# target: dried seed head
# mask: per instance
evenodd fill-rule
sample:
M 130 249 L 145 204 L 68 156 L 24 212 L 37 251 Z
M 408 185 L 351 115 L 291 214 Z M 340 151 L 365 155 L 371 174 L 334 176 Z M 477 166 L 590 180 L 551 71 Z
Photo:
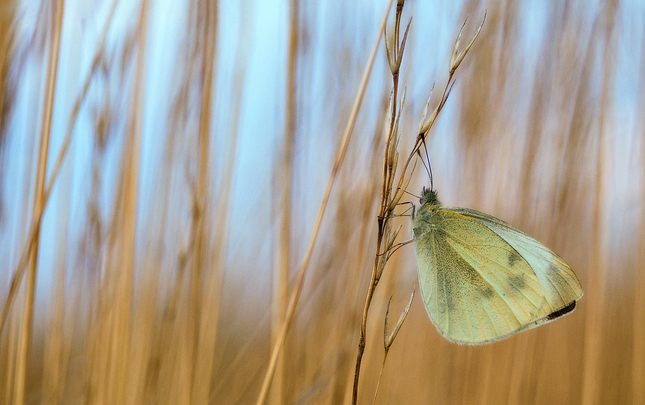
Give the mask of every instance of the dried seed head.
M 474 43 L 474 42 L 480 33 L 486 18 L 486 12 L 483 19 L 483 20 L 475 34 L 464 49 L 460 52 L 458 52 L 459 42 L 460 44 L 461 35 L 467 19 L 464 22 L 460 30 L 454 46 L 451 58 L 450 67 L 450 72 L 452 75 L 459 66 L 470 49 Z
M 385 319 L 384 334 L 384 347 L 387 352 L 391 346 L 408 314 L 415 294 L 414 288 L 411 294 L 410 299 L 408 304 L 401 314 L 394 328 L 390 334 L 388 334 L 388 325 L 389 311 L 392 295 L 388 303 Z

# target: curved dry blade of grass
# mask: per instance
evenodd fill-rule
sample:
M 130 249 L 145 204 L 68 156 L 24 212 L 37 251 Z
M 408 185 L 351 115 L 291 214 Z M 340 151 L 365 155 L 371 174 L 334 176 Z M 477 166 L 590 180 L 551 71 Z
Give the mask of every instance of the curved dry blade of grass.
M 393 0 L 390 0 L 387 6 L 360 84 L 358 91 L 338 152 L 319 211 L 306 252 L 298 273 L 294 290 L 290 298 L 287 312 L 282 329 L 273 348 L 269 366 L 257 401 L 258 405 L 264 404 L 275 369 L 279 353 L 282 347 L 287 332 L 294 315 L 295 311 L 302 289 L 306 272 L 328 202 L 330 194 L 343 160 L 356 120 L 360 108 L 367 84 L 371 75 L 372 69 L 380 41 Z

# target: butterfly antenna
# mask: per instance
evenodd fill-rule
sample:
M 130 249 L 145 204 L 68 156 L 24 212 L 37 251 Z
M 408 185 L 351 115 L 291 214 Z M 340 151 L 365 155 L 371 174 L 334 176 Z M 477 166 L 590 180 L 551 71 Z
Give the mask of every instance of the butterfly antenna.
M 423 158 L 423 155 L 422 155 L 420 150 L 417 150 L 417 155 L 418 155 L 420 160 L 421 160 L 423 165 L 425 169 L 427 174 L 430 175 L 430 172 L 428 166 Z
M 431 186 L 429 190 L 434 191 L 433 181 L 433 177 L 431 167 L 427 146 L 425 141 L 425 137 L 422 137 L 422 142 L 426 157 L 426 161 L 423 161 L 420 150 L 417 150 L 417 152 L 421 158 L 422 161 L 430 179 Z M 427 164 L 426 166 L 426 162 L 427 160 Z

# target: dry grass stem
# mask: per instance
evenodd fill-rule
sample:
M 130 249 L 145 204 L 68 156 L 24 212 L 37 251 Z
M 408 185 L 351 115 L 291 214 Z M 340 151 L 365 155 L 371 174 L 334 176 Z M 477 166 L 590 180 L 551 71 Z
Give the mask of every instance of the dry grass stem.
M 213 366 L 213 360 L 217 338 L 217 327 L 219 315 L 219 306 L 224 270 L 227 245 L 222 239 L 215 245 L 222 250 L 215 254 L 216 266 L 208 266 L 212 261 L 205 255 L 209 248 L 209 241 L 207 234 L 209 219 L 208 197 L 211 183 L 210 150 L 211 124 L 213 97 L 212 92 L 214 67 L 216 51 L 218 22 L 217 15 L 217 2 L 204 1 L 200 3 L 204 17 L 203 32 L 204 53 L 202 60 L 202 72 L 203 76 L 200 80 L 203 84 L 200 111 L 198 149 L 199 156 L 198 177 L 198 193 L 195 197 L 197 211 L 193 217 L 193 227 L 195 244 L 194 255 L 194 269 L 192 276 L 191 311 L 197 320 L 195 335 L 197 342 L 193 356 L 194 365 L 192 378 L 191 403 L 207 403 L 210 389 Z M 219 208 L 217 229 L 221 230 L 224 236 L 228 233 L 228 213 L 230 202 L 230 191 L 234 159 L 230 158 Z M 236 156 L 237 142 L 232 142 L 230 156 Z M 207 287 L 203 297 L 200 293 L 205 278 L 207 282 Z M 239 108 L 239 102 L 233 104 Z
M 106 353 L 108 362 L 103 389 L 97 393 L 108 403 L 126 403 L 126 398 L 136 401 L 136 397 L 126 396 L 133 382 L 134 371 L 129 365 L 129 359 L 136 347 L 132 339 L 133 328 L 132 323 L 132 307 L 136 261 L 136 244 L 137 202 L 140 198 L 139 181 L 144 100 L 146 61 L 146 44 L 148 29 L 148 0 L 141 3 L 136 36 L 138 49 L 135 70 L 134 84 L 132 88 L 130 116 L 128 117 L 127 132 L 129 136 L 125 137 L 123 170 L 119 177 L 119 189 L 115 206 L 120 208 L 114 222 L 116 226 L 112 246 L 112 256 L 108 266 L 108 271 L 113 274 L 114 298 L 115 302 L 106 304 L 114 311 L 114 316 L 108 316 L 107 324 L 110 328 L 110 332 L 105 338 L 110 350 Z
M 394 210 L 398 205 L 410 182 L 416 165 L 416 157 L 420 147 L 428 137 L 429 132 L 447 100 L 455 80 L 454 74 L 468 52 L 471 48 L 481 29 L 485 20 L 485 16 L 477 31 L 464 49 L 458 53 L 459 40 L 461 36 L 461 29 L 453 49 L 448 80 L 440 101 L 430 118 L 425 119 L 428 103 L 426 106 L 416 141 L 398 177 L 397 188 L 393 187 L 397 173 L 398 164 L 399 126 L 401 113 L 405 98 L 404 92 L 401 105 L 397 105 L 398 83 L 399 72 L 409 28 L 409 23 L 401 42 L 398 41 L 399 37 L 400 21 L 402 15 L 404 2 L 400 0 L 397 4 L 395 19 L 394 41 L 391 46 L 385 38 L 387 56 L 393 81 L 389 106 L 391 111 L 387 119 L 388 123 L 383 166 L 383 178 L 380 207 L 378 218 L 378 230 L 375 255 L 371 279 L 368 289 L 361 321 L 358 351 L 355 366 L 352 399 L 352 404 L 356 404 L 358 400 L 358 386 L 362 359 L 366 343 L 366 334 L 368 313 L 375 290 L 381 278 L 386 265 L 395 250 L 408 242 L 395 246 L 394 242 L 398 233 L 399 227 L 393 234 L 392 229 L 392 221 L 395 216 Z M 408 170 L 413 161 L 412 169 Z
M 645 270 L 644 266 L 640 266 L 636 269 L 635 282 L 635 289 L 633 321 L 634 328 L 633 337 L 633 342 L 643 342 L 645 339 L 645 322 L 641 321 L 645 318 L 645 294 L 639 293 L 645 291 Z M 632 404 L 645 403 L 645 385 L 642 384 L 642 376 L 645 376 L 645 345 L 635 343 L 633 353 L 632 378 Z M 640 230 L 638 244 L 640 255 L 640 263 L 645 263 L 645 212 L 641 211 L 640 216 Z M 641 83 L 640 100 L 640 130 L 641 134 L 645 134 L 645 80 Z M 641 186 L 640 197 L 641 201 L 645 201 L 645 165 L 641 165 Z M 641 160 L 645 162 L 645 145 L 641 143 Z M 641 59 L 641 66 L 645 66 L 645 52 Z
M 608 113 L 606 109 L 601 109 L 598 113 L 596 122 L 598 138 L 596 148 L 597 157 L 595 198 L 593 213 L 593 239 L 590 251 L 591 261 L 590 275 L 587 290 L 594 298 L 593 302 L 587 306 L 587 314 L 585 328 L 583 381 L 582 392 L 582 403 L 587 404 L 601 403 L 599 399 L 602 344 L 602 325 L 605 314 L 606 299 L 607 267 L 605 232 L 604 201 L 606 194 L 605 165 L 607 161 L 605 154 L 607 149 L 607 133 L 604 129 L 608 119 Z M 611 54 L 615 48 L 615 36 L 611 34 L 614 26 L 615 9 L 611 8 L 608 13 L 604 15 L 606 19 L 604 27 L 606 29 L 602 51 L 604 63 L 602 65 L 602 83 L 603 87 L 600 105 L 609 105 L 608 98 L 613 86 L 614 71 Z
M 279 219 L 279 226 L 277 230 L 275 249 L 275 256 L 272 291 L 273 297 L 273 319 L 271 325 L 272 336 L 271 343 L 275 345 L 284 321 L 284 317 L 287 311 L 289 271 L 292 251 L 291 241 L 293 188 L 294 146 L 296 139 L 296 118 L 298 110 L 296 99 L 298 89 L 296 72 L 300 30 L 299 25 L 299 0 L 290 0 L 289 5 L 289 37 L 288 48 L 285 111 L 285 124 L 281 159 L 282 164 L 278 169 L 274 183 L 274 207 L 273 211 Z M 287 371 L 285 365 L 285 350 L 281 350 L 277 360 L 271 399 L 271 403 L 285 403 L 284 387 L 287 380 Z
M 290 299 L 283 326 L 274 345 L 266 376 L 263 382 L 257 402 L 258 405 L 264 404 L 278 359 L 278 355 L 281 349 L 290 324 L 293 318 L 302 288 L 307 267 L 309 263 L 331 192 L 345 155 L 347 148 L 365 92 L 372 70 L 380 41 L 393 0 L 390 0 L 387 7 L 373 47 L 360 83 L 354 103 L 345 129 L 325 192 L 303 261 L 300 267 Z
M 33 210 L 34 215 L 44 210 L 44 193 L 45 179 L 50 141 L 53 104 L 58 66 L 62 20 L 64 12 L 64 0 L 59 0 L 56 4 L 52 3 L 51 13 L 53 32 L 50 37 L 49 48 L 49 58 L 47 68 L 47 78 L 45 88 L 44 104 L 42 109 L 36 179 L 34 183 L 36 187 L 34 195 Z M 16 381 L 14 387 L 14 403 L 21 405 L 25 402 L 25 381 L 27 377 L 27 365 L 32 334 L 35 292 L 37 277 L 38 249 L 39 245 L 39 232 L 35 232 L 34 240 L 29 249 L 29 270 L 19 335 L 16 372 Z

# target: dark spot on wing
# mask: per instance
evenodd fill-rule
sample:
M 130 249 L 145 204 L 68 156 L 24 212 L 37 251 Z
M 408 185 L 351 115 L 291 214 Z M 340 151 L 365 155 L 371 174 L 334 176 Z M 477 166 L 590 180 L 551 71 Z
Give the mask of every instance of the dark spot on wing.
M 508 263 L 510 267 L 513 267 L 514 266 L 516 262 L 521 261 L 521 257 L 514 251 L 513 251 L 509 253 L 508 258 Z
M 516 289 L 521 290 L 525 288 L 526 284 L 522 277 L 518 276 L 512 276 L 507 278 L 507 282 L 509 286 Z
M 486 287 L 481 290 L 481 293 L 485 298 L 489 299 L 494 297 L 495 293 L 495 292 L 492 288 L 488 287 Z
M 547 274 L 551 276 L 559 276 L 559 271 L 558 267 L 554 266 L 553 264 L 549 264 L 548 271 L 548 273 Z
M 571 312 L 575 309 L 576 305 L 576 301 L 573 301 L 568 305 L 562 308 L 547 315 L 546 319 L 549 321 L 556 319 L 567 314 Z

